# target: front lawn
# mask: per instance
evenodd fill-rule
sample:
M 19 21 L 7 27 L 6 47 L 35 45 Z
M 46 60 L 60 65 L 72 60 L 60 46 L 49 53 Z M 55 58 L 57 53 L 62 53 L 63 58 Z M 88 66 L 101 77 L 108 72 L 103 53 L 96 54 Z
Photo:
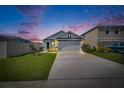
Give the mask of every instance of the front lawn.
M 100 53 L 94 52 L 91 54 L 93 54 L 100 57 L 105 58 L 109 60 L 111 60 L 118 63 L 124 64 L 124 55 L 117 53 Z
M 1 81 L 14 81 L 29 80 L 46 80 L 48 77 L 49 71 L 50 73 L 51 68 L 56 56 L 56 53 L 43 53 L 43 54 L 35 56 L 31 55 L 32 54 L 22 56 L 9 58 L 5 59 L 0 59 L 0 73 L 2 73 L 1 76 L 2 76 Z

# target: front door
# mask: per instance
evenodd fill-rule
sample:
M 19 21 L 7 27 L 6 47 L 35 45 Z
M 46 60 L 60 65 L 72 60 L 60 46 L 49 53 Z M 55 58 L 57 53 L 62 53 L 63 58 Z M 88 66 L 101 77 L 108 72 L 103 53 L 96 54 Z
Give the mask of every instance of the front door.
M 49 49 L 49 42 L 47 42 L 47 49 Z

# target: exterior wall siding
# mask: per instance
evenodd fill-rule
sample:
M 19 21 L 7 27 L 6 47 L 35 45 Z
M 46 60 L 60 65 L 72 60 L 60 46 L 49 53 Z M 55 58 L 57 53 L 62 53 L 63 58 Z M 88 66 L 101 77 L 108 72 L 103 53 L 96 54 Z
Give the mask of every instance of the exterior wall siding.
M 124 26 L 119 27 L 121 26 L 115 26 L 119 28 L 119 33 L 117 34 L 115 34 L 115 30 L 114 26 L 101 26 L 102 27 L 97 27 L 97 28 L 85 34 L 85 36 L 83 42 L 84 43 L 88 44 L 92 46 L 97 46 L 98 41 L 99 42 L 105 47 L 112 46 L 117 43 L 120 44 L 122 42 L 124 42 Z M 106 27 L 107 27 L 111 30 L 108 31 L 111 33 L 107 34 L 106 33 Z
M 123 29 L 119 31 L 119 34 L 115 34 L 115 31 L 113 30 L 110 31 L 110 34 L 106 34 L 105 27 L 101 28 L 103 29 L 99 29 L 98 35 L 98 39 L 102 41 L 105 41 L 103 40 L 108 41 L 123 41 L 124 39 L 124 30 Z
M 32 52 L 31 51 L 31 47 L 30 49 L 29 43 L 16 42 L 18 41 L 16 40 L 11 40 L 7 42 L 7 55 L 8 57 L 13 56 L 21 55 L 24 54 Z
M 0 41 L 0 58 L 6 58 L 7 57 L 6 50 L 7 46 L 7 42 L 5 41 Z
M 83 43 L 89 44 L 90 46 L 95 47 L 93 46 L 97 47 L 98 37 L 98 29 L 94 29 L 94 30 L 86 34 L 85 35 L 85 40 L 84 38 Z
M 118 47 L 120 42 L 124 42 L 124 29 L 120 29 L 123 27 L 119 27 L 119 34 L 115 34 L 115 30 L 113 29 L 110 30 L 110 34 L 106 34 L 105 27 L 101 27 L 103 28 L 99 28 L 98 37 L 99 42 L 101 42 L 104 47 L 111 47 L 116 43 L 118 43 Z M 114 27 L 114 26 L 113 25 L 113 27 Z

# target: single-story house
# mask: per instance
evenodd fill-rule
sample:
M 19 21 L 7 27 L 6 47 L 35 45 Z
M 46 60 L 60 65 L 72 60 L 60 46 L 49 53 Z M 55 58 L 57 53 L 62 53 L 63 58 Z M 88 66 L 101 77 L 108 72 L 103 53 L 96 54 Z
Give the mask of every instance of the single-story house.
M 102 26 L 97 26 L 84 33 L 81 35 L 83 39 L 83 43 L 89 44 L 90 46 L 98 48 L 97 47 L 98 42 L 104 47 L 109 47 L 115 49 L 124 49 L 124 25 L 100 25 Z
M 60 50 L 66 47 L 76 45 L 80 46 L 82 38 L 82 37 L 70 31 L 68 32 L 60 31 L 48 37 L 43 40 L 44 48 L 46 50 L 50 48 L 58 48 L 56 49 Z
M 37 49 L 41 48 L 39 47 L 40 45 L 39 44 L 35 44 L 30 41 L 16 36 L 12 36 L 4 35 L 0 34 L 0 58 L 4 58 L 14 56 L 16 56 L 29 53 L 33 51 L 32 50 L 30 46 L 30 45 L 34 44 L 32 45 Z

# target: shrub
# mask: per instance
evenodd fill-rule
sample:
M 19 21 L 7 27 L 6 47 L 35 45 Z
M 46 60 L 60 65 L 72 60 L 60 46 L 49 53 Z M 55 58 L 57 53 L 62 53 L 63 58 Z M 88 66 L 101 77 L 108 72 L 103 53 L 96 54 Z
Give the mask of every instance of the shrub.
M 84 52 L 92 52 L 93 50 L 90 45 L 86 44 L 82 44 L 82 46 L 81 47 Z
M 50 48 L 49 47 L 48 52 L 58 52 L 58 48 Z
M 94 53 L 96 51 L 96 47 L 94 45 L 93 49 Z
M 104 53 L 108 53 L 112 51 L 112 49 L 110 48 L 106 48 L 101 45 L 102 44 L 98 42 L 96 52 Z
M 97 52 L 103 53 L 104 52 L 104 48 L 100 42 L 98 42 L 97 45 L 96 53 Z
M 43 46 L 41 46 L 40 49 L 40 51 L 43 51 Z
M 36 54 L 38 51 L 32 43 L 30 46 L 29 44 L 29 46 L 31 50 L 32 55 L 35 56 L 36 56 Z
M 104 48 L 104 52 L 107 53 L 112 52 L 112 49 L 110 48 Z

